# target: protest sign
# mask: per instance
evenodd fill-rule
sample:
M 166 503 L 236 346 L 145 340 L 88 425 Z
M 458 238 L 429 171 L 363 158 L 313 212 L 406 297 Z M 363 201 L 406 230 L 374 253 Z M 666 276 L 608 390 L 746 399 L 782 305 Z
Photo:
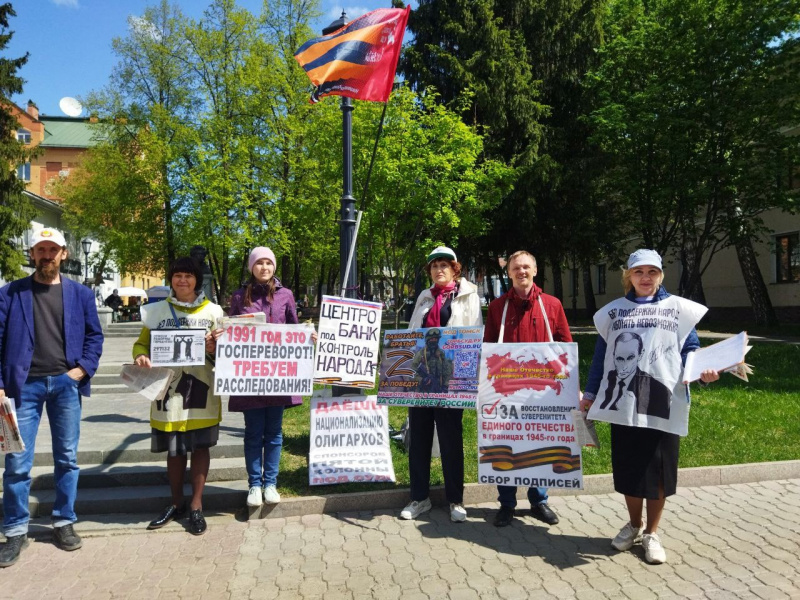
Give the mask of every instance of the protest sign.
M 377 404 L 377 396 L 345 396 L 333 397 L 314 394 L 311 399 L 311 418 L 309 464 L 309 485 L 320 485 L 353 482 L 395 482 L 395 477 L 389 443 L 388 408 Z
M 214 385 L 214 393 L 220 395 L 245 395 L 264 396 L 307 395 L 312 392 L 313 355 L 314 351 L 311 335 L 314 330 L 312 325 L 256 324 L 231 324 L 217 341 L 217 348 Z
M 578 408 L 579 396 L 577 343 L 552 342 L 523 344 L 483 344 L 480 362 L 480 380 L 478 396 L 478 420 L 479 482 L 501 485 L 582 489 L 581 447 L 576 437 L 570 410 Z
M 379 353 L 382 306 L 378 303 L 327 296 L 323 296 L 320 313 L 319 332 L 315 362 L 314 379 L 315 383 L 368 389 L 374 386 Z
M 606 342 L 602 379 L 595 400 L 588 413 L 589 419 L 636 427 L 645 427 L 685 436 L 688 432 L 689 409 L 688 386 L 682 382 L 683 365 L 681 351 L 691 331 L 707 311 L 705 306 L 677 296 L 670 296 L 656 302 L 640 304 L 626 298 L 615 300 L 599 310 L 594 316 L 595 327 Z
M 151 341 L 150 348 L 150 360 L 153 367 L 188 366 L 200 366 L 205 364 L 205 341 L 206 329 L 157 329 L 150 332 Z
M 483 332 L 483 327 L 442 327 L 408 330 L 389 330 L 384 336 L 377 403 L 395 406 L 414 406 L 474 409 L 477 392 L 478 365 Z

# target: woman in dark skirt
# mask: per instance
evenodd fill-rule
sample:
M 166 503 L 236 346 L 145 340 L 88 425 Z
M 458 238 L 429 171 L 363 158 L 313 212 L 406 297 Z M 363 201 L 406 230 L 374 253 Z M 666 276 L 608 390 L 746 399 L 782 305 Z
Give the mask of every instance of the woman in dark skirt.
M 647 563 L 660 564 L 666 562 L 666 554 L 657 533 L 666 498 L 676 493 L 680 436 L 672 431 L 688 427 L 688 387 L 681 382 L 682 367 L 688 354 L 699 348 L 699 340 L 693 325 L 705 314 L 705 308 L 684 299 L 673 297 L 662 287 L 663 275 L 661 258 L 655 251 L 642 249 L 631 254 L 622 278 L 626 296 L 600 309 L 595 316 L 595 322 L 600 332 L 581 405 L 583 410 L 589 410 L 597 400 L 601 400 L 589 416 L 611 422 L 611 448 L 614 489 L 624 495 L 630 519 L 613 540 L 611 546 L 620 551 L 630 550 L 635 543 L 642 542 Z M 719 379 L 718 372 L 703 371 L 701 380 L 704 384 Z M 642 520 L 645 501 L 647 506 L 646 524 Z M 685 423 L 674 417 L 679 411 Z M 675 325 L 677 330 L 671 333 L 670 325 Z M 674 320 L 658 318 L 674 316 Z
M 196 536 L 206 532 L 206 523 L 202 511 L 202 496 L 210 464 L 210 447 L 217 445 L 221 415 L 220 397 L 213 394 L 213 363 L 217 337 L 223 332 L 216 328 L 217 320 L 225 315 L 221 307 L 209 301 L 201 290 L 203 275 L 200 265 L 190 257 L 178 258 L 171 266 L 168 277 L 172 290 L 166 301 L 143 306 L 142 315 L 143 328 L 133 348 L 133 356 L 136 364 L 143 367 L 151 367 L 150 354 L 151 331 L 163 329 L 205 329 L 205 364 L 196 366 L 170 367 L 177 372 L 164 400 L 151 403 L 151 450 L 156 453 L 167 452 L 167 467 L 172 499 L 172 503 L 163 510 L 161 515 L 149 524 L 148 529 L 157 529 L 186 514 L 187 508 L 183 494 L 184 477 L 189 453 L 192 457 L 190 469 L 192 496 L 188 506 L 190 532 Z

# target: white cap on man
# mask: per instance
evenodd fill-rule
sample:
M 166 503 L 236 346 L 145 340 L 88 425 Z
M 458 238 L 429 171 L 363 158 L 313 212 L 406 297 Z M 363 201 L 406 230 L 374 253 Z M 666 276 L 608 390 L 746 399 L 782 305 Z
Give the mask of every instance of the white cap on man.
M 430 253 L 427 258 L 427 262 L 428 264 L 434 260 L 441 258 L 457 262 L 456 254 L 453 250 L 447 247 L 443 246 L 439 246 Z
M 63 234 L 57 230 L 52 228 L 44 228 L 33 234 L 33 240 L 32 238 L 31 248 L 42 242 L 52 242 L 63 248 L 67 245 Z
M 654 266 L 663 271 L 662 264 L 662 258 L 655 250 L 647 249 L 638 249 L 629 256 L 627 264 L 627 268 L 630 269 L 643 265 Z

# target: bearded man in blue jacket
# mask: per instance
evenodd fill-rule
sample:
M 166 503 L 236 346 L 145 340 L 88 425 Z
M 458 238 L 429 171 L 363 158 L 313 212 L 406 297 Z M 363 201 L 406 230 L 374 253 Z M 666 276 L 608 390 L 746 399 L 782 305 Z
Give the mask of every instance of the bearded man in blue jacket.
M 0 290 L 0 398 L 14 399 L 24 451 L 6 454 L 3 478 L 3 528 L 7 541 L 0 551 L 0 567 L 10 566 L 17 561 L 22 550 L 28 545 L 27 534 L 30 515 L 28 506 L 35 442 L 43 411 L 46 407 L 51 429 L 56 494 L 52 514 L 55 544 L 66 551 L 77 550 L 82 544 L 72 525 L 77 519 L 74 509 L 78 479 L 77 450 L 80 430 L 81 396 L 90 396 L 90 379 L 97 369 L 102 350 L 103 336 L 92 291 L 87 287 L 60 276 L 60 265 L 68 256 L 64 236 L 55 229 L 45 228 L 34 235 L 31 253 L 35 266 L 34 275 L 9 283 Z

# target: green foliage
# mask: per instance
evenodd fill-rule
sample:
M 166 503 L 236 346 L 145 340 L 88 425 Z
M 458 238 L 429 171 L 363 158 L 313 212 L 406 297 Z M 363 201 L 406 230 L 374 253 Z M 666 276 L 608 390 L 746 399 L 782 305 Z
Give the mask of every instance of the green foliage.
M 27 262 L 18 245 L 17 241 L 28 228 L 30 220 L 35 216 L 34 208 L 22 193 L 25 189 L 25 183 L 17 178 L 17 167 L 31 160 L 33 153 L 16 140 L 15 131 L 19 128 L 19 124 L 8 106 L 10 97 L 14 94 L 21 93 L 23 81 L 16 73 L 27 62 L 28 54 L 15 59 L 0 57 L 0 276 L 7 280 L 12 280 L 23 275 L 21 266 Z M 10 3 L 0 4 L 0 51 L 6 48 L 13 34 L 9 29 L 9 19 L 16 15 Z
M 739 237 L 748 239 L 761 225 L 758 215 L 769 207 L 796 208 L 790 188 L 791 171 L 800 159 L 800 149 L 795 138 L 784 134 L 800 122 L 800 80 L 797 76 L 797 35 L 800 25 L 796 1 L 696 0 L 689 2 L 674 0 L 626 0 L 613 3 L 608 15 L 607 42 L 600 52 L 601 65 L 591 74 L 592 86 L 599 98 L 599 106 L 592 116 L 596 139 L 612 161 L 600 183 L 606 194 L 612 195 L 634 218 L 622 236 L 640 234 L 645 246 L 678 253 L 689 276 L 683 293 L 692 294 L 714 253 Z

